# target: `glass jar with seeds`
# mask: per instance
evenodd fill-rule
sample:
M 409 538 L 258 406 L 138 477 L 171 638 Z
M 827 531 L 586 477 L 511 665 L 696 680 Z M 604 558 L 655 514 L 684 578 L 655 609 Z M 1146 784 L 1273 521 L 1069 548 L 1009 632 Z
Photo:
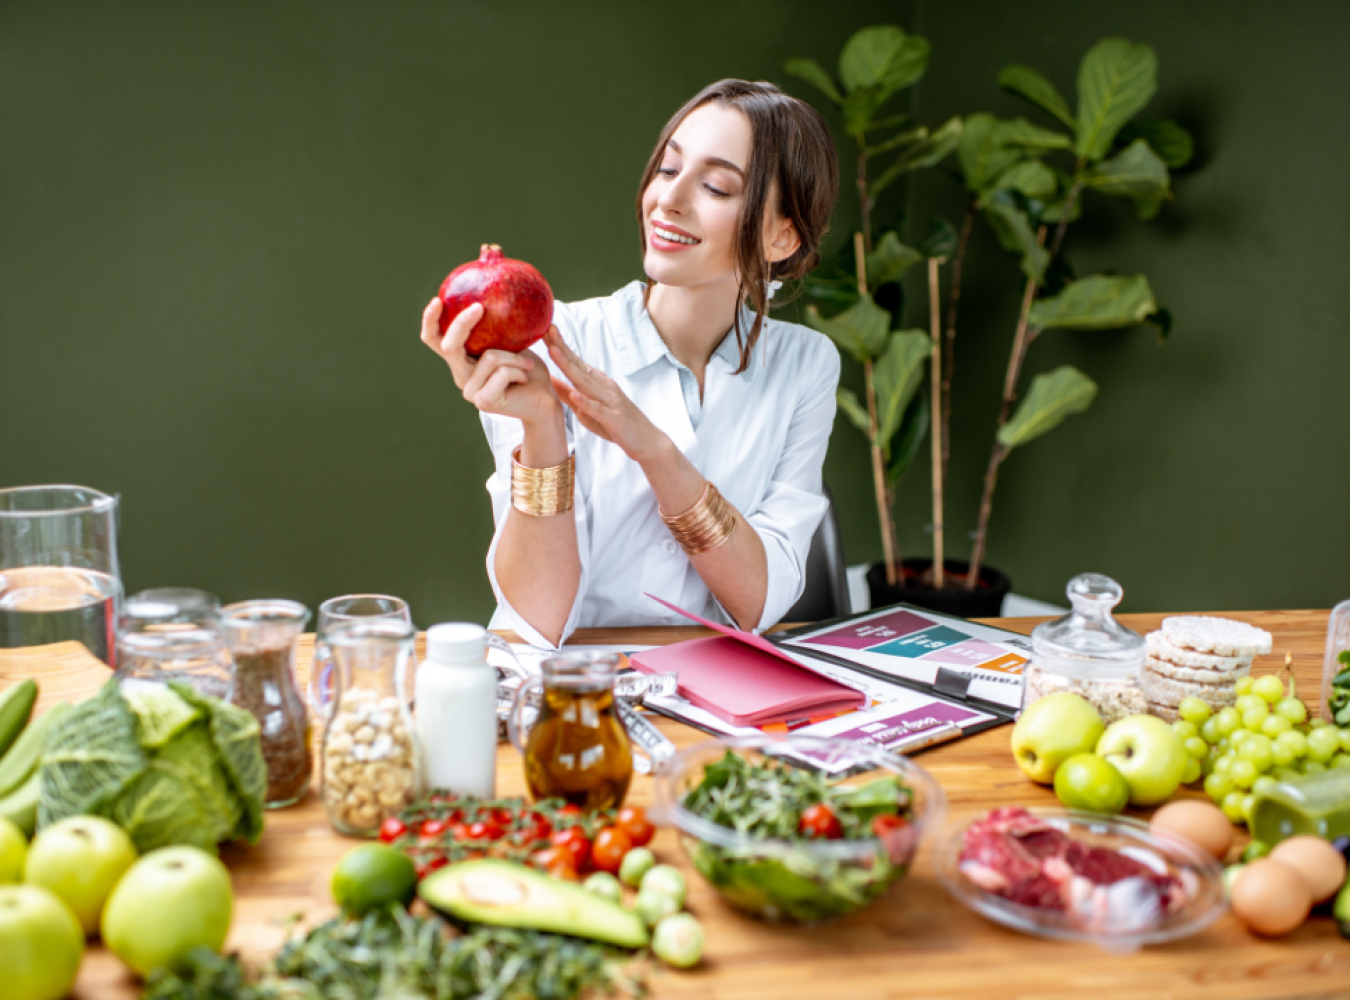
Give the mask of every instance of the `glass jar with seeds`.
M 331 824 L 340 834 L 365 835 L 376 832 L 385 817 L 396 814 L 415 797 L 419 784 L 418 754 L 406 691 L 406 674 L 413 655 L 414 631 L 410 624 L 396 619 L 364 618 L 337 625 L 326 635 L 332 662 L 333 687 L 321 753 L 322 799 Z

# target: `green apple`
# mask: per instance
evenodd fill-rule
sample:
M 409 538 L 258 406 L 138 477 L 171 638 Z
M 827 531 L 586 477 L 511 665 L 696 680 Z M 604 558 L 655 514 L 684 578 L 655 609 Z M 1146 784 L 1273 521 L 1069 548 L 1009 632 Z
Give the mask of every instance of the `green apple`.
M 1053 782 L 1055 771 L 1062 762 L 1077 754 L 1092 752 L 1105 728 L 1103 720 L 1093 705 L 1081 696 L 1071 692 L 1058 692 L 1039 699 L 1023 710 L 1012 732 L 1011 749 L 1020 768 L 1031 780 L 1047 785 Z
M 12 821 L 0 816 L 0 884 L 10 884 L 22 882 L 28 845 L 22 831 Z
M 1124 778 L 1130 789 L 1129 803 L 1138 806 L 1156 805 L 1168 799 L 1179 787 L 1185 771 L 1188 756 L 1183 742 L 1165 721 L 1157 717 L 1141 714 L 1122 719 L 1107 727 L 1096 746 L 1096 754 L 1108 760 Z
M 92 816 L 74 816 L 46 827 L 37 834 L 28 850 L 24 880 L 29 884 L 43 886 L 57 895 L 75 915 L 87 936 L 97 933 L 104 904 L 118 881 L 137 859 L 137 853 L 129 836 L 117 825 L 103 818 Z
M 56 895 L 43 887 L 24 885 L 0 886 L 0 977 L 0 994 L 8 1000 L 57 1000 L 67 996 L 75 980 L 84 947 L 84 935 L 76 917 Z
M 1060 802 L 1068 808 L 1115 815 L 1121 812 L 1129 800 L 1130 789 L 1124 778 L 1108 760 L 1093 753 L 1080 753 L 1065 760 L 1056 771 L 1054 777 L 1054 790 Z
M 104 910 L 101 927 L 104 943 L 137 974 L 144 978 L 155 968 L 171 965 L 192 948 L 200 945 L 219 953 L 227 936 L 231 922 L 233 899 L 228 870 L 217 858 L 195 847 L 179 846 L 152 850 L 137 861 L 116 885 Z

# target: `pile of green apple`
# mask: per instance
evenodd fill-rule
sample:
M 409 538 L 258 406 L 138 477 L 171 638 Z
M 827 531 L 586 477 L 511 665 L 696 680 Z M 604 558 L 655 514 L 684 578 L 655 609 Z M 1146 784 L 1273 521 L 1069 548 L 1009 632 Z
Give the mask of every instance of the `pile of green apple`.
M 233 896 L 228 872 L 217 858 L 199 849 L 185 846 L 156 849 L 139 858 L 129 837 L 118 825 L 100 817 L 76 816 L 45 827 L 29 845 L 16 825 L 0 818 L 0 966 L 4 979 L 0 992 L 8 1000 L 57 1000 L 68 995 L 77 974 L 87 938 L 100 934 L 106 946 L 142 978 L 158 966 L 171 964 L 193 947 L 203 945 L 219 952 L 231 923 Z
M 1189 753 L 1183 740 L 1166 721 L 1150 715 L 1133 715 L 1107 725 L 1091 702 L 1072 692 L 1059 692 L 1036 700 L 1023 711 L 1012 731 L 1011 748 L 1021 770 L 1035 782 L 1053 786 L 1059 800 L 1065 807 L 1109 814 L 1119 813 L 1126 805 L 1153 806 L 1168 800 L 1183 783 L 1200 779 L 1201 762 Z

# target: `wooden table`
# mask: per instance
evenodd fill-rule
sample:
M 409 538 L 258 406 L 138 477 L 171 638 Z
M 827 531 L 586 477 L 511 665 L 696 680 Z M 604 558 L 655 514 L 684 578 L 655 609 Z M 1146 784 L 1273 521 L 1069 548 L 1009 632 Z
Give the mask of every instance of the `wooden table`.
M 1248 935 L 1230 914 L 1194 937 L 1127 956 L 1024 936 L 983 920 L 950 898 L 934 876 L 925 847 L 909 877 L 868 909 L 823 927 L 797 928 L 763 924 L 729 909 L 686 863 L 670 831 L 662 830 L 652 845 L 661 859 L 681 866 L 690 875 L 690 908 L 706 927 L 707 943 L 702 966 L 688 973 L 657 970 L 651 981 L 657 997 L 783 998 L 958 997 L 1168 998 L 1350 997 L 1350 946 L 1327 917 L 1315 917 L 1287 938 L 1269 942 Z M 334 863 L 356 842 L 333 834 L 312 791 L 299 806 L 267 814 L 267 830 L 257 847 L 225 846 L 221 855 L 234 874 L 238 910 L 228 946 L 252 961 L 262 961 L 282 943 L 286 918 L 301 912 L 312 923 L 333 914 L 327 883 Z M 918 759 L 945 788 L 953 817 L 1007 804 L 1055 805 L 1053 793 L 1024 779 L 1008 751 L 1009 728 L 1000 728 L 922 753 Z M 1257 661 L 1257 672 L 1272 672 L 1290 651 L 1303 697 L 1314 698 L 1320 681 L 1327 612 L 1243 612 L 1230 615 L 1270 630 L 1275 636 L 1274 653 Z M 81 1000 L 130 1000 L 140 993 L 117 959 L 95 944 L 86 955 L 74 995 Z M 18 671 L 39 677 L 71 660 L 70 650 L 48 646 L 45 651 L 0 651 L 0 682 Z M 652 644 L 705 635 L 702 629 L 584 630 L 573 642 Z M 519 757 L 504 746 L 498 751 L 499 792 L 524 794 Z M 704 738 L 701 734 L 663 718 L 660 726 L 680 746 Z M 1125 615 L 1121 621 L 1140 632 L 1157 628 L 1161 615 Z M 645 805 L 651 801 L 651 780 L 637 777 L 629 800 Z M 1024 634 L 1040 619 L 994 621 Z

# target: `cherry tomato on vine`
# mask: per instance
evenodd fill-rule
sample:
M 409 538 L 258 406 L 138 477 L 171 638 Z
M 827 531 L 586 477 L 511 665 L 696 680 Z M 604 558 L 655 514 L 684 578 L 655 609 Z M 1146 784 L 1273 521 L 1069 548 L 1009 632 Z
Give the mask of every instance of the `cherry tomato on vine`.
M 567 851 L 572 858 L 573 866 L 577 872 L 585 871 L 589 866 L 592 847 L 590 839 L 587 837 L 583 827 L 577 825 L 563 830 L 555 831 L 551 836 L 550 840 L 552 844 Z
M 428 861 L 425 866 L 429 872 L 437 870 L 449 864 L 449 858 L 442 854 L 437 854 Z
M 556 846 L 535 852 L 532 856 L 532 863 L 537 867 L 542 867 L 550 876 L 574 881 L 579 878 L 570 853 L 566 848 Z
M 499 839 L 502 835 L 504 829 L 493 820 L 473 822 L 467 829 L 467 835 L 469 839 L 479 840 L 483 839 L 494 840 Z
M 507 808 L 496 808 L 492 810 L 491 817 L 500 827 L 508 827 L 512 825 L 516 817 L 515 811 Z
M 447 819 L 429 819 L 422 822 L 419 832 L 421 837 L 428 839 L 435 839 L 440 837 L 450 828 L 451 824 Z
M 382 822 L 379 832 L 379 841 L 386 843 L 390 843 L 407 833 L 407 826 L 397 817 L 388 817 Z
M 592 850 L 592 864 L 597 870 L 616 874 L 621 866 L 624 855 L 634 846 L 632 840 L 622 828 L 617 826 L 607 826 L 597 832 Z
M 647 819 L 645 812 L 641 807 L 631 806 L 621 809 L 618 815 L 616 825 L 627 834 L 633 846 L 646 846 L 654 836 L 655 828 Z
M 536 841 L 547 839 L 553 831 L 552 825 L 548 818 L 538 813 L 531 813 L 524 818 L 524 824 L 516 832 L 516 841 L 522 843 L 532 843 Z
M 800 832 L 816 839 L 839 839 L 842 835 L 842 827 L 837 817 L 827 804 L 817 803 L 804 810 L 799 823 Z
M 559 816 L 579 816 L 584 812 L 579 805 L 569 803 L 558 810 Z

